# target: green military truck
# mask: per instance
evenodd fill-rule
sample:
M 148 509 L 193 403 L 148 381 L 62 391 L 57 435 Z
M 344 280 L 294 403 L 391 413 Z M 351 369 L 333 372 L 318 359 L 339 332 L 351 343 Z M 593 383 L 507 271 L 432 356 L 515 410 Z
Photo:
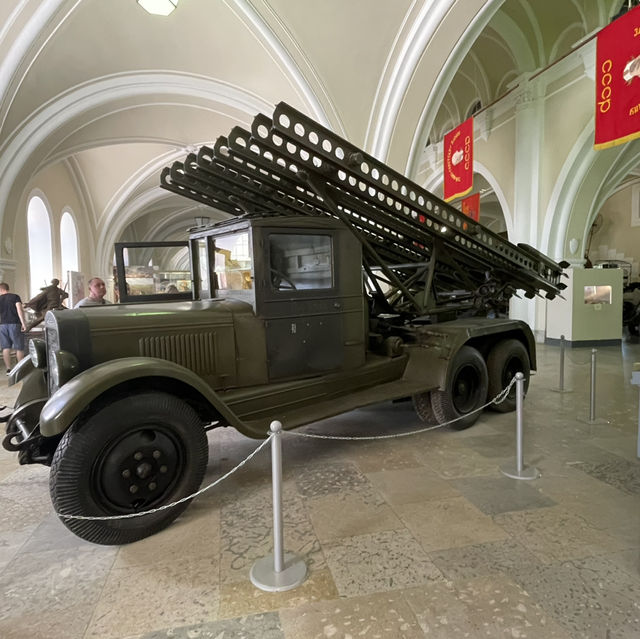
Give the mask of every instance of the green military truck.
M 227 214 L 224 221 L 193 228 L 188 242 L 133 243 L 116 245 L 119 304 L 47 313 L 43 338 L 30 341 L 30 355 L 12 370 L 10 384 L 23 383 L 2 445 L 18 454 L 19 462 L 50 465 L 50 494 L 57 513 L 102 518 L 154 510 L 146 516 L 103 520 L 62 519 L 79 536 L 96 543 L 121 544 L 141 539 L 166 527 L 188 504 L 156 511 L 198 490 L 208 462 L 207 430 L 229 426 L 252 438 L 266 438 L 271 420 L 279 419 L 286 430 L 379 401 L 412 397 L 419 418 L 434 424 L 451 422 L 458 429 L 473 425 L 478 409 L 507 385 L 516 372 L 535 368 L 535 343 L 527 324 L 506 318 L 508 299 L 520 289 L 526 297 L 559 295 L 563 267 L 528 246 L 510 243 L 283 102 L 270 118 L 258 114 L 249 131 L 238 128 L 162 171 L 161 186 Z M 498 409 L 513 410 L 513 393 Z

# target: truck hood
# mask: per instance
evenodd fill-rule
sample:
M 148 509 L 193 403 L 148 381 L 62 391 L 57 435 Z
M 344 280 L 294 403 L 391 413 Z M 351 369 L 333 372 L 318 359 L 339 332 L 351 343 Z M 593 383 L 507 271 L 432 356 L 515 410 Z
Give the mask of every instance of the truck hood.
M 137 331 L 161 326 L 167 329 L 177 325 L 184 327 L 186 322 L 192 327 L 231 322 L 233 315 L 253 314 L 252 305 L 242 301 L 229 299 L 210 299 L 212 300 L 165 302 L 130 304 L 110 304 L 102 306 L 90 306 L 74 309 L 74 313 L 80 312 L 84 314 L 92 330 L 107 330 L 111 327 L 122 326 L 126 324 L 127 330 Z M 59 311 L 58 316 L 67 311 Z

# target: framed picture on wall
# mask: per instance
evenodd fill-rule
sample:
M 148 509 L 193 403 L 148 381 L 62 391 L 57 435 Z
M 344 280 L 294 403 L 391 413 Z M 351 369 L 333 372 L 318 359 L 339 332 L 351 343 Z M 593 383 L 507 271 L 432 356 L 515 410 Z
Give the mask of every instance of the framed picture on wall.
M 69 301 L 68 306 L 72 309 L 75 305 L 75 304 L 86 296 L 85 289 L 85 281 L 84 274 L 76 271 L 67 271 L 68 279 Z

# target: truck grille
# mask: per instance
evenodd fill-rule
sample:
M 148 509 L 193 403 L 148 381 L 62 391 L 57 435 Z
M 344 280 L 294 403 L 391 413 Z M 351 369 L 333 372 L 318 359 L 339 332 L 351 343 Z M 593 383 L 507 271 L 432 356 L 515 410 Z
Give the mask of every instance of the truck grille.
M 139 352 L 141 356 L 165 359 L 186 367 L 201 375 L 210 375 L 216 373 L 216 335 L 212 332 L 207 333 L 187 334 L 151 337 L 144 337 L 139 339 Z

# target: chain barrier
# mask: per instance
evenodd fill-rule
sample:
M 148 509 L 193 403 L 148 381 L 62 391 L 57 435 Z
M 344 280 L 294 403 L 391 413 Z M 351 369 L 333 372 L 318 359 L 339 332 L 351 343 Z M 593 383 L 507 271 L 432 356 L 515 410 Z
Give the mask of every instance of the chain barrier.
M 224 475 L 196 492 L 171 503 L 152 509 L 139 512 L 113 516 L 93 516 L 71 515 L 55 513 L 60 519 L 91 521 L 103 521 L 135 518 L 166 510 L 193 499 L 222 482 L 246 464 L 272 440 L 273 433 L 269 432 L 267 438 L 251 453 L 242 461 Z M 409 432 L 388 435 L 372 436 L 342 436 L 322 435 L 290 431 L 283 431 L 290 435 L 318 439 L 347 440 L 370 440 L 387 439 L 418 434 L 445 427 L 484 409 L 493 404 L 499 404 L 507 398 L 511 389 L 516 382 L 515 375 L 506 387 L 490 401 L 474 410 L 459 417 L 444 423 Z
M 508 385 L 490 401 L 474 410 L 450 421 L 416 430 L 403 433 L 396 433 L 388 435 L 370 436 L 344 436 L 324 435 L 294 431 L 283 431 L 288 435 L 318 439 L 343 440 L 351 441 L 358 440 L 379 440 L 414 435 L 442 428 L 483 410 L 492 404 L 499 404 L 506 400 L 512 387 L 516 382 L 516 377 L 514 376 Z
M 182 498 L 172 503 L 161 506 L 157 508 L 141 512 L 115 516 L 86 516 L 61 514 L 56 512 L 57 516 L 64 519 L 97 521 L 102 520 L 107 520 L 126 519 L 144 516 L 168 509 L 183 503 L 196 497 L 219 484 L 238 470 L 248 462 L 263 448 L 270 442 L 272 435 L 270 434 L 252 453 L 227 473 L 205 487 L 190 495 Z

